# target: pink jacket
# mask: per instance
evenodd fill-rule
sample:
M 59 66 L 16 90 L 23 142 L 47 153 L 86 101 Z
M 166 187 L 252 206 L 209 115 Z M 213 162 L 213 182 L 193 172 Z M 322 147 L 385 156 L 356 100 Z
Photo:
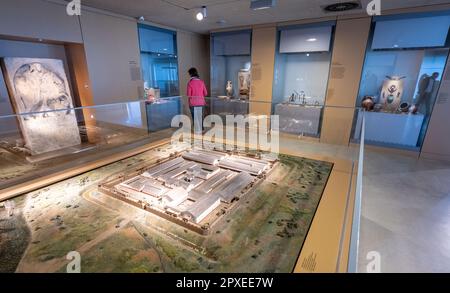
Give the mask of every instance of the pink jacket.
M 206 104 L 204 97 L 208 95 L 208 93 L 204 82 L 201 80 L 197 78 L 191 78 L 191 79 L 188 84 L 187 89 L 187 95 L 189 98 L 189 106 L 192 107 L 201 106 L 205 106 Z

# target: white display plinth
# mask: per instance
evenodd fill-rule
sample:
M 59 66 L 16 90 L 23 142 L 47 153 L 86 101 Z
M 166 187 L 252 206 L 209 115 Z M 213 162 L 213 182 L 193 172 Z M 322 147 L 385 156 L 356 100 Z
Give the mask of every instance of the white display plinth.
M 292 104 L 278 104 L 275 108 L 275 115 L 279 115 L 279 130 L 283 132 L 297 134 L 303 134 L 318 135 L 319 131 L 320 120 L 323 107 L 319 106 L 308 106 Z
M 366 118 L 366 124 L 365 135 L 366 141 L 398 145 L 402 146 L 415 147 L 417 146 L 418 141 L 425 116 L 422 114 L 399 114 L 380 112 L 365 112 Z M 355 130 L 361 129 L 362 119 L 362 112 L 359 112 Z M 360 132 L 356 131 L 354 138 L 359 140 L 360 136 Z

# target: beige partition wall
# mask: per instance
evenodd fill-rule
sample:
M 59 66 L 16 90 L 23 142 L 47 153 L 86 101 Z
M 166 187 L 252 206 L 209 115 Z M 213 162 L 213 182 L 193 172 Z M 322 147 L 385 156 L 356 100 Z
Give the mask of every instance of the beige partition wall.
M 447 160 L 450 161 L 450 129 L 449 124 L 450 102 L 450 59 L 447 64 L 446 70 L 443 76 L 437 100 L 433 110 L 430 122 L 421 153 L 421 157 L 427 158 Z
M 337 21 L 330 74 L 326 100 L 326 106 L 323 117 L 321 137 L 321 142 L 333 144 L 340 144 L 344 145 L 349 143 L 355 110 L 351 108 L 355 106 L 357 96 L 358 92 L 368 39 L 371 25 L 371 18 L 367 17 L 353 19 L 342 19 Z
M 190 79 L 187 72 L 192 67 L 196 67 L 198 70 L 202 80 L 204 80 L 209 92 L 210 74 L 209 36 L 182 31 L 177 31 L 178 64 L 179 66 L 179 75 L 180 95 L 186 95 L 187 84 Z
M 266 103 L 250 103 L 250 113 L 261 115 L 271 115 L 271 107 L 273 83 L 276 43 L 276 34 L 277 30 L 275 25 L 270 26 L 254 27 L 252 35 L 252 69 L 251 100 L 268 102 Z

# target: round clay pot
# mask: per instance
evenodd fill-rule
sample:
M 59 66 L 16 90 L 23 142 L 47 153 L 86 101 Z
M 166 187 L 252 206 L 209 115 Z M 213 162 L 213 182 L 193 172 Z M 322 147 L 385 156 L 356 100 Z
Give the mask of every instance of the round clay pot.
M 409 103 L 405 102 L 404 102 L 402 103 L 401 103 L 399 107 L 399 111 L 405 113 L 409 112 L 410 107 Z
M 373 97 L 369 96 L 365 96 L 362 100 L 361 106 L 367 111 L 372 111 L 374 109 L 375 103 Z

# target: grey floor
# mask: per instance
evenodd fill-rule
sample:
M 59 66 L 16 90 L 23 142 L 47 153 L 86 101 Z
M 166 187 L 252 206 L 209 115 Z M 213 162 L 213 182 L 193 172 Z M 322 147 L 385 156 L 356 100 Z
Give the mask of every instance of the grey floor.
M 358 272 L 367 272 L 367 266 L 373 259 L 367 259 L 368 253 L 374 251 L 380 254 L 380 271 L 388 273 L 401 272 L 450 272 L 450 162 L 445 162 L 423 159 L 387 152 L 376 151 L 366 147 L 365 152 L 361 220 L 358 267 Z M 321 154 L 354 161 L 358 160 L 358 146 L 347 147 L 314 143 L 308 141 L 280 138 L 281 149 L 289 149 L 314 154 Z
M 421 159 L 395 154 L 366 151 L 365 159 L 362 204 L 362 210 L 359 259 L 359 272 L 367 272 L 367 266 L 370 262 L 367 258 L 367 254 L 371 251 L 377 251 L 380 256 L 380 266 L 381 272 L 450 272 L 450 163 Z

